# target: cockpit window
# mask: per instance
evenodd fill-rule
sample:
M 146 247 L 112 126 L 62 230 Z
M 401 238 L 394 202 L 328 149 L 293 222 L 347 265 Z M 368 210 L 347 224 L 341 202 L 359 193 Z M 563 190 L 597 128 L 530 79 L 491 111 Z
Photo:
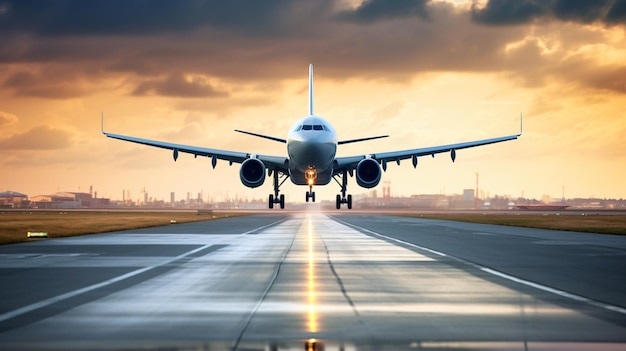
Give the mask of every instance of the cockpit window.
M 296 131 L 304 130 L 305 131 L 312 131 L 310 130 L 319 131 L 325 131 L 330 132 L 329 128 L 325 125 L 312 125 L 304 124 L 306 125 L 301 125 L 298 127 L 297 127 Z

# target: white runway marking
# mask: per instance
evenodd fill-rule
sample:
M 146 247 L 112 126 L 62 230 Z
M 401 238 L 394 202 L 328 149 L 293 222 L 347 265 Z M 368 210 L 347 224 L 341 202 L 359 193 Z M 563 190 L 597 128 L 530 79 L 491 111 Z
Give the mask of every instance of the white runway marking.
M 0 315 L 0 322 L 8 320 L 16 317 L 71 298 L 127 279 L 138 275 L 156 268 L 164 266 L 173 262 L 192 255 L 198 252 L 207 249 L 215 244 L 207 244 L 175 257 L 167 259 L 157 264 L 151 265 L 119 276 L 102 282 L 66 293 L 13 310 Z M 277 221 L 269 225 L 262 226 L 242 234 L 243 235 L 263 229 L 276 224 L 281 221 Z M 124 244 L 128 244 L 126 241 Z
M 163 266 L 180 259 L 192 255 L 213 245 L 205 245 L 178 256 L 162 262 L 159 264 L 142 268 L 105 281 L 83 288 L 79 289 L 44 300 L 0 315 L 0 322 L 19 316 L 24 314 L 56 303 L 82 294 L 91 291 L 116 283 L 135 276 L 150 270 Z
M 611 311 L 626 314 L 626 309 L 621 307 L 608 304 L 597 301 L 578 295 L 526 280 L 500 272 L 460 258 L 448 255 L 444 253 L 394 238 L 351 224 L 335 219 L 339 222 L 357 229 L 374 235 L 392 241 L 438 255 L 444 257 L 448 257 L 457 261 L 470 265 L 479 269 L 486 273 L 511 281 L 528 286 L 566 298 L 572 300 L 585 303 Z

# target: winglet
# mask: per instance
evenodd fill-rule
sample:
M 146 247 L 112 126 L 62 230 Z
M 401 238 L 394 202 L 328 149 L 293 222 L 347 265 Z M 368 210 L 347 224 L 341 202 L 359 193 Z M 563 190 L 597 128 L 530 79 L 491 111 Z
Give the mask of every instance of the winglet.
M 520 131 L 519 135 L 521 136 L 523 131 L 523 119 L 522 112 L 520 112 Z
M 313 64 L 310 64 L 309 67 L 309 105 L 308 103 L 309 111 L 309 115 L 313 115 Z
M 102 134 L 103 134 L 107 135 L 106 134 L 104 130 L 104 114 L 102 111 L 101 120 L 101 130 Z

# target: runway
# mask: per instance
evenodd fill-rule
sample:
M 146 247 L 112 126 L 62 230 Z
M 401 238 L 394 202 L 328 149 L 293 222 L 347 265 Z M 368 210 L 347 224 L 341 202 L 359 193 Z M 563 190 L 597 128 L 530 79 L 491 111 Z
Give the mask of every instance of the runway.
M 266 214 L 95 235 L 0 246 L 0 350 L 114 350 L 118 349 L 247 350 L 302 350 L 314 338 L 317 350 L 626 350 L 626 237 L 552 231 L 343 212 Z

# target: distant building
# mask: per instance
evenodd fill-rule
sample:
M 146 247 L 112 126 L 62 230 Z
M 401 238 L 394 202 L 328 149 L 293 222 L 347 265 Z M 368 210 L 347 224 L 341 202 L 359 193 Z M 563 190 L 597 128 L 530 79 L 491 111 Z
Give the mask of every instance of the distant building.
M 463 192 L 463 201 L 472 202 L 474 201 L 475 195 L 475 190 L 473 189 L 464 189 Z
M 455 209 L 460 210 L 474 209 L 476 207 L 475 198 L 475 189 L 464 189 L 462 196 L 455 198 L 451 203 L 451 208 Z
M 53 194 L 51 195 L 39 195 L 31 197 L 31 207 L 35 208 L 46 209 L 69 208 L 79 208 L 78 204 L 75 200 L 74 197 L 61 195 L 62 194 Z
M 93 208 L 110 207 L 110 200 L 101 198 L 93 198 L 91 194 L 87 193 L 73 192 L 58 192 L 51 195 L 39 195 L 31 197 L 31 207 L 36 208 L 51 208 L 55 209 L 60 208 Z
M 410 206 L 414 208 L 445 208 L 449 207 L 449 200 L 447 196 L 439 194 L 423 194 L 419 195 L 412 195 L 410 198 Z
M 4 192 L 0 192 L 0 208 L 19 208 L 28 207 L 30 202 L 27 195 L 18 192 L 10 191 L 6 191 Z

